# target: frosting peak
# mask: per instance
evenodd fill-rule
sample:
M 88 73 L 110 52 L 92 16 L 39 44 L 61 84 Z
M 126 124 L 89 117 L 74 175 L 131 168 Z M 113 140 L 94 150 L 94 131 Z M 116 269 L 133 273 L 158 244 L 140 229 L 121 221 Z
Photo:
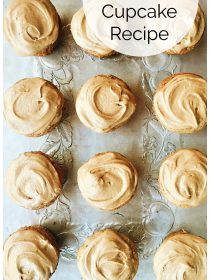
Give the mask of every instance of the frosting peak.
M 122 235 L 117 234 L 112 230 L 108 229 L 106 230 L 97 232 L 92 236 L 88 238 L 83 246 L 79 250 L 77 258 L 78 266 L 81 274 L 84 280 L 126 280 L 132 280 L 136 273 L 138 264 L 138 260 L 136 252 L 134 247 L 131 241 L 126 237 Z
M 158 280 L 198 280 L 207 280 L 207 247 L 206 240 L 197 236 L 183 232 L 179 232 L 168 236 L 163 242 L 157 251 L 154 258 L 154 270 Z
M 15 132 L 21 134 L 28 136 L 39 136 L 48 133 L 60 120 L 62 116 L 63 99 L 62 95 L 56 87 L 48 81 L 40 78 L 30 78 L 21 80 L 16 83 L 8 90 L 4 96 L 4 115 L 6 120 Z
M 78 95 L 76 102 L 76 110 L 79 117 L 83 124 L 97 132 L 102 133 L 109 132 L 123 125 L 132 116 L 135 111 L 136 107 L 136 99 L 125 82 L 113 76 L 103 75 L 98 75 L 88 80 L 82 87 Z
M 206 125 L 207 119 L 207 84 L 205 80 L 201 77 L 197 75 L 188 73 L 180 73 L 170 77 L 162 82 L 158 88 L 156 93 L 154 97 L 154 109 L 157 117 L 161 124 L 169 130 L 178 132 L 179 133 L 191 133 L 197 131 L 201 129 Z
M 45 155 L 40 152 L 27 152 L 20 155 L 17 159 L 13 160 L 8 169 L 5 179 L 5 186 L 6 190 L 12 199 L 21 206 L 30 209 L 39 209 L 45 207 L 55 200 L 61 192 L 62 184 L 61 179 L 57 171 L 49 158 Z
M 125 157 L 120 154 L 111 152 L 99 154 L 92 158 L 86 163 L 78 170 L 78 184 L 81 192 L 84 197 L 89 203 L 98 208 L 105 210 L 114 210 L 122 206 L 131 199 L 135 191 L 137 185 L 138 177 L 137 172 L 135 168 Z
M 55 8 L 49 0 L 13 0 L 8 9 L 6 15 L 4 19 L 4 31 L 7 38 L 9 42 L 19 55 L 28 56 L 39 55 L 43 55 L 48 49 L 51 46 L 56 42 L 58 38 L 60 25 L 59 21 L 59 17 L 57 13 Z
M 160 188 L 161 190 L 171 202 L 180 207 L 193 207 L 197 206 L 201 203 L 206 200 L 207 192 L 207 157 L 200 152 L 196 150 L 185 149 L 181 149 L 169 156 L 162 164 L 160 168 L 159 177 Z
M 204 14 L 200 6 L 199 4 L 197 14 L 193 25 L 191 29 L 187 35 L 175 46 L 170 50 L 169 49 L 168 53 L 173 54 L 183 54 L 187 53 L 196 46 L 199 41 L 200 41 L 205 30 L 205 19 Z
M 100 57 L 110 56 L 113 52 L 113 50 L 106 46 L 104 44 L 94 33 L 89 26 L 87 22 L 83 8 L 80 8 L 74 15 L 72 19 L 71 26 L 72 36 L 73 34 L 74 39 L 78 45 L 86 51 L 93 55 Z
M 57 250 L 50 242 L 46 236 L 39 229 L 29 228 L 23 228 L 14 233 L 5 241 L 4 248 L 4 279 L 7 280 L 21 279 L 28 280 L 48 280 L 55 270 L 57 266 L 59 254 Z

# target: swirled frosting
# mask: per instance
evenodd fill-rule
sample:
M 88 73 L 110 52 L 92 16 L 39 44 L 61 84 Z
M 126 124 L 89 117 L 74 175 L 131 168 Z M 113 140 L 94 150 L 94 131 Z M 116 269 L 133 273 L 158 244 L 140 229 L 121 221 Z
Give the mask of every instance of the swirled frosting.
M 5 187 L 7 192 L 12 199 L 21 206 L 30 209 L 37 209 L 42 208 L 48 205 L 56 199 L 61 192 L 62 184 L 61 179 L 58 172 L 49 157 L 40 152 L 28 152 L 21 154 L 18 158 L 11 162 L 5 177 Z
M 6 15 L 4 19 L 4 32 L 7 39 L 12 47 L 16 50 L 17 54 L 25 56 L 43 55 L 54 45 L 57 40 L 59 35 L 60 23 L 59 17 L 57 13 L 55 8 L 49 0 L 13 0 L 8 9 Z
M 79 270 L 84 280 L 126 280 L 132 280 L 136 273 L 138 266 L 138 258 L 134 247 L 132 242 L 126 237 L 118 234 L 112 230 L 108 229 L 104 231 L 99 231 L 85 241 L 84 245 L 79 249 L 77 257 L 77 261 Z
M 122 206 L 130 200 L 134 193 L 137 185 L 138 177 L 137 172 L 135 168 L 125 157 L 118 153 L 106 152 L 107 153 L 98 154 L 89 160 L 89 161 L 79 168 L 78 173 L 78 185 L 83 196 L 89 203 L 95 207 L 105 210 L 113 210 L 118 208 Z
M 121 80 L 113 76 L 100 75 L 92 78 L 87 81 L 82 87 L 78 95 L 76 102 L 76 110 L 79 118 L 83 124 L 97 132 L 102 133 L 111 131 L 123 125 L 132 116 L 135 111 L 136 107 L 136 98 L 130 90 L 128 86 Z
M 109 56 L 113 54 L 113 50 L 106 46 L 104 44 L 94 33 L 89 26 L 87 22 L 83 8 L 80 8 L 74 15 L 71 22 L 71 31 L 74 39 L 77 44 L 83 49 L 89 53 L 95 56 L 100 57 L 104 57 Z
M 157 279 L 158 280 L 207 280 L 207 247 L 206 240 L 197 236 L 183 232 L 179 232 L 174 234 L 173 234 L 165 239 L 157 251 L 154 258 L 154 269 Z
M 205 30 L 205 19 L 204 14 L 200 6 L 201 5 L 199 5 L 197 14 L 193 25 L 188 34 L 186 34 L 184 38 L 175 46 L 170 50 L 169 49 L 168 53 L 173 54 L 184 54 L 188 52 L 194 48 L 201 39 Z
M 184 74 L 177 74 L 163 81 L 158 88 L 153 101 L 154 106 L 154 110 L 157 117 L 161 124 L 169 130 L 181 133 L 191 133 L 197 131 L 201 129 L 206 125 L 207 119 L 207 84 L 205 80 L 201 77 L 194 74 L 182 73 Z
M 28 280 L 33 280 L 37 279 L 44 280 L 48 280 L 55 270 L 57 266 L 58 260 L 58 252 L 57 250 L 50 241 L 45 234 L 42 233 L 42 228 L 41 230 L 31 227 L 27 228 L 23 228 L 14 233 L 5 241 L 4 248 L 4 279 L 7 280 L 21 279 Z
M 10 88 L 4 96 L 4 115 L 6 120 L 13 130 L 17 133 L 22 134 L 26 136 L 40 136 L 47 133 L 55 127 L 62 117 L 63 97 L 59 91 L 54 85 L 47 81 L 43 79 L 39 78 L 27 78 L 19 81 Z
M 207 159 L 205 155 L 198 151 L 193 149 L 181 149 L 174 153 L 169 156 L 162 164 L 160 168 L 159 177 L 160 188 L 163 193 L 171 202 L 180 207 L 193 207 L 197 206 L 202 202 L 206 200 L 207 192 Z

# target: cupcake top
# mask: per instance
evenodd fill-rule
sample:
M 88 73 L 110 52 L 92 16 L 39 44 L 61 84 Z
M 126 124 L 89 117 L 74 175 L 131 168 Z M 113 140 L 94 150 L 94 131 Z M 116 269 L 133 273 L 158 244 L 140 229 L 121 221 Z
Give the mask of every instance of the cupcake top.
M 7 39 L 12 47 L 14 48 L 18 55 L 27 56 L 40 55 L 44 55 L 47 49 L 57 41 L 59 33 L 60 25 L 60 20 L 55 8 L 52 3 L 48 0 L 13 0 L 8 9 L 6 15 L 4 19 L 4 32 Z
M 78 169 L 78 185 L 83 196 L 89 203 L 95 207 L 105 210 L 114 210 L 122 206 L 128 202 L 131 198 L 135 192 L 138 180 L 138 175 L 136 170 L 134 166 L 125 157 L 118 153 L 106 152 L 107 153 L 98 154 L 92 158 L 82 166 Z
M 62 115 L 63 100 L 63 96 L 55 86 L 50 82 L 40 78 L 30 78 L 21 80 L 16 83 L 8 90 L 4 96 L 4 115 L 6 120 L 12 129 L 17 133 L 22 134 L 26 136 L 40 136 L 47 133 L 53 129 L 61 119 Z
M 61 192 L 62 186 L 61 178 L 52 161 L 48 156 L 40 152 L 27 152 L 22 154 L 16 159 L 12 161 L 9 167 L 5 177 L 5 187 L 7 192 L 12 199 L 19 205 L 26 208 L 31 209 L 39 209 L 47 206 L 55 200 Z
M 158 119 L 164 127 L 171 131 L 182 133 L 190 133 L 201 130 L 206 124 L 207 120 L 207 84 L 205 80 L 201 77 L 197 75 L 188 73 L 179 73 L 181 74 L 176 74 L 162 81 L 157 90 L 154 96 L 153 104 L 155 113 Z
M 87 81 L 82 87 L 78 95 L 76 102 L 76 110 L 79 118 L 83 124 L 95 131 L 101 133 L 109 132 L 116 129 L 121 126 L 128 121 L 135 111 L 136 107 L 136 99 L 134 95 L 129 88 L 125 82 L 113 76 L 104 75 L 100 75 L 92 78 Z
M 197 206 L 206 200 L 207 192 L 207 159 L 205 155 L 198 151 L 193 149 L 181 149 L 174 153 L 164 160 L 160 168 L 159 175 L 159 179 L 160 189 L 162 193 L 166 196 L 169 201 L 173 203 L 179 207 L 193 207 Z
M 197 236 L 184 232 L 179 232 L 174 234 L 173 234 L 165 239 L 157 251 L 154 258 L 154 269 L 157 279 L 160 280 L 174 279 L 179 280 L 194 280 L 192 279 L 207 280 L 207 244 L 206 240 Z
M 192 50 L 198 43 L 201 39 L 205 30 L 205 19 L 204 14 L 199 4 L 197 14 L 193 25 L 188 34 L 186 34 L 184 38 L 175 46 L 170 50 L 166 52 L 168 53 L 171 54 L 185 54 Z
M 36 279 L 48 280 L 55 270 L 57 266 L 59 253 L 51 241 L 51 235 L 40 227 L 25 227 L 27 228 L 22 228 L 11 235 L 9 237 L 5 242 L 4 247 L 4 279 L 7 280 L 21 279 L 25 279 L 29 280 Z
M 129 240 L 125 235 L 121 235 L 110 229 L 105 230 L 97 232 L 86 240 L 83 246 L 79 249 L 77 257 L 77 261 L 79 270 L 84 280 L 110 280 L 108 279 L 117 280 L 132 280 L 136 273 L 138 266 L 138 257 L 133 242 Z
M 113 54 L 113 50 L 108 47 L 98 38 L 97 37 L 88 25 L 83 8 L 80 8 L 74 15 L 71 22 L 71 31 L 75 41 L 79 46 L 87 52 L 97 57 L 105 57 L 109 56 Z

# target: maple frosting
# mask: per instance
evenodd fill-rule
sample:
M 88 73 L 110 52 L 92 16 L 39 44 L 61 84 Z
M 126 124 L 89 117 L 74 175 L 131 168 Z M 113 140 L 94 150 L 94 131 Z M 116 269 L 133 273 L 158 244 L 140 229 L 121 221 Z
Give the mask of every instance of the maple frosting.
M 136 273 L 138 265 L 138 258 L 133 245 L 131 245 L 131 241 L 126 237 L 118 234 L 112 230 L 108 229 L 106 230 L 97 232 L 86 240 L 84 245 L 80 248 L 77 257 L 77 261 L 79 270 L 84 280 L 126 280 L 132 280 Z
M 113 76 L 100 75 L 92 78 L 87 81 L 82 87 L 78 95 L 76 102 L 76 110 L 79 118 L 83 124 L 97 132 L 102 133 L 109 132 L 121 126 L 128 121 L 135 111 L 136 107 L 136 99 L 125 82 Z
M 173 234 L 165 239 L 157 251 L 154 258 L 154 269 L 157 279 L 158 280 L 207 280 L 207 245 L 206 240 L 197 236 L 183 232 L 179 232 L 174 234 Z
M 159 174 L 159 178 L 160 188 L 163 193 L 171 202 L 180 207 L 193 207 L 197 206 L 201 203 L 206 200 L 207 192 L 207 159 L 205 155 L 198 151 L 193 149 L 181 149 L 174 153 L 164 160 L 160 168 Z
M 196 17 L 193 25 L 189 32 L 180 42 L 169 51 L 169 53 L 174 54 L 186 53 L 192 49 L 201 39 L 205 30 L 205 19 L 204 14 L 200 6 L 201 5 L 199 5 Z
M 122 206 L 130 200 L 134 193 L 136 189 L 138 178 L 137 172 L 135 168 L 125 157 L 118 153 L 108 152 L 99 154 L 90 159 L 89 161 L 79 168 L 78 173 L 78 185 L 83 196 L 89 203 L 95 207 L 105 210 L 113 210 L 118 208 Z
M 166 83 L 162 86 L 163 81 L 158 88 L 153 100 L 154 110 L 156 115 L 161 124 L 169 130 L 174 131 L 181 133 L 189 133 L 200 130 L 206 125 L 207 119 L 207 84 L 205 80 L 201 77 L 197 75 L 188 73 L 181 74 L 177 74 L 167 79 Z
M 13 0 L 8 9 L 6 15 L 4 19 L 4 32 L 7 39 L 13 48 L 16 50 L 17 54 L 25 56 L 42 55 L 47 51 L 47 49 L 57 41 L 59 34 L 60 24 L 60 20 L 55 8 L 52 3 L 48 0 Z
M 47 81 L 43 79 L 39 78 L 27 78 L 19 81 L 12 86 L 7 92 L 4 96 L 4 115 L 6 120 L 13 130 L 17 133 L 22 134 L 28 136 L 39 136 L 47 133 L 55 127 L 62 117 L 63 97 L 59 91 L 54 85 Z
M 46 236 L 41 233 L 41 231 L 28 227 L 30 228 L 24 228 L 17 231 L 11 235 L 9 237 L 5 242 L 4 247 L 4 279 L 7 280 L 21 279 L 28 280 L 33 280 L 37 279 L 44 280 L 48 280 L 55 270 L 57 266 L 58 260 L 58 253 L 57 249 L 53 246 Z
M 42 208 L 48 205 L 58 197 L 61 192 L 62 184 L 61 179 L 51 160 L 47 156 L 40 152 L 27 152 L 20 155 L 17 159 L 13 160 L 9 166 L 8 170 L 5 177 L 5 187 L 7 192 L 12 199 L 21 206 L 30 209 L 37 209 Z
M 91 54 L 96 56 L 103 57 L 111 55 L 113 52 L 113 50 L 106 46 L 94 33 L 89 26 L 87 22 L 85 14 L 83 8 L 80 8 L 74 15 L 71 22 L 71 31 L 74 39 L 77 44 L 83 49 Z

